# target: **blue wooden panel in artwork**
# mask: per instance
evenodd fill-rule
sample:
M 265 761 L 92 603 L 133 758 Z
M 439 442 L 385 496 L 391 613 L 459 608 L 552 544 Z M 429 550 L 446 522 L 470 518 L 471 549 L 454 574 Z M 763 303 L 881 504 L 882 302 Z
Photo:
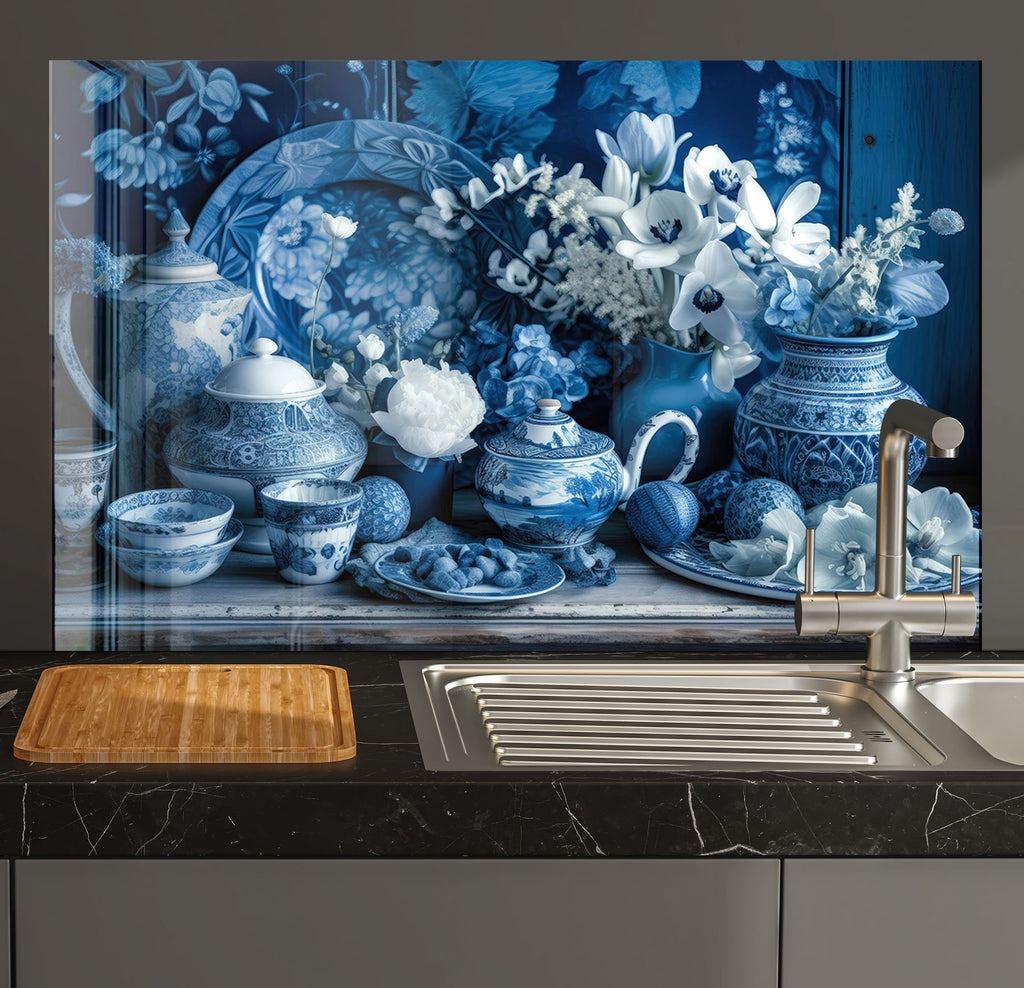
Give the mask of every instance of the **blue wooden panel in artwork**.
M 940 274 L 949 288 L 950 303 L 938 313 L 922 319 L 890 349 L 890 365 L 896 374 L 916 388 L 928 403 L 961 418 L 968 434 L 958 459 L 929 465 L 928 471 L 978 473 L 980 465 L 980 62 L 924 61 L 854 61 L 848 67 L 843 229 L 846 234 L 862 223 L 873 233 L 877 216 L 887 217 L 898 187 L 911 181 L 921 196 L 916 204 L 925 214 L 944 205 L 960 212 L 967 226 L 956 236 L 942 237 L 927 231 L 915 256 L 943 263 Z

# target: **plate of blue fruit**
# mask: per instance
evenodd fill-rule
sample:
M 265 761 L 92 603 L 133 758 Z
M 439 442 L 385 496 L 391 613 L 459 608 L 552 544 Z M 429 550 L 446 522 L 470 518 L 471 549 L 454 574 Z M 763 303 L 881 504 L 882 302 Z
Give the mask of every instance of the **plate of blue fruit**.
M 543 553 L 514 550 L 496 538 L 482 543 L 429 544 L 420 546 L 401 546 L 379 559 L 374 566 L 377 574 L 395 585 L 446 601 L 466 603 L 503 603 L 521 600 L 552 591 L 565 581 L 565 573 L 552 559 Z

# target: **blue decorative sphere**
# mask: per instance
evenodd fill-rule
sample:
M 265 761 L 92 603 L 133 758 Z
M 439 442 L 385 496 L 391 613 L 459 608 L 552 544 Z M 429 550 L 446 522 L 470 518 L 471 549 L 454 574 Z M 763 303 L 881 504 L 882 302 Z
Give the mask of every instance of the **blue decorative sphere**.
M 803 503 L 798 493 L 782 481 L 766 478 L 760 478 L 744 482 L 733 490 L 726 501 L 724 511 L 724 528 L 726 536 L 731 539 L 751 539 L 757 537 L 769 512 L 780 507 L 788 508 L 798 515 L 802 521 L 805 517 Z
M 719 529 L 723 528 L 725 504 L 732 492 L 741 484 L 751 479 L 741 471 L 720 470 L 710 474 L 696 486 L 695 492 L 701 507 L 701 520 L 704 524 Z
M 678 482 L 664 480 L 649 482 L 638 487 L 628 500 L 625 509 L 625 520 L 630 530 L 642 545 L 656 551 L 664 549 L 683 541 L 694 532 L 700 517 L 700 504 L 695 494 L 688 488 Z
M 355 539 L 359 542 L 392 542 L 401 537 L 409 526 L 411 511 L 410 502 L 404 489 L 394 480 L 381 476 L 371 476 L 355 481 L 363 490 L 363 496 Z

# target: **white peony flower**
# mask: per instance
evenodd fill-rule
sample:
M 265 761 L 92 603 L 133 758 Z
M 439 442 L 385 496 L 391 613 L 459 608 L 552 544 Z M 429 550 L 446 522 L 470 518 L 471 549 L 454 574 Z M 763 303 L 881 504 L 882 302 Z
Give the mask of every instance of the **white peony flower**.
M 365 386 L 371 390 L 375 390 L 383 380 L 392 377 L 392 373 L 388 367 L 381 363 L 373 363 L 366 371 L 363 378 Z
M 356 348 L 361 355 L 369 361 L 377 361 L 382 357 L 386 349 L 384 341 L 375 333 L 371 333 L 367 335 L 359 334 L 359 342 Z
M 333 238 L 347 239 L 353 235 L 358 227 L 358 223 L 341 214 L 334 216 L 325 211 L 322 215 L 321 222 L 323 231 Z
M 373 417 L 382 430 L 396 440 L 402 449 L 413 455 L 430 459 L 448 456 L 459 456 L 476 446 L 469 434 L 483 421 L 486 408 L 473 380 L 467 373 L 451 369 L 444 361 L 438 368 L 417 360 L 403 360 L 387 399 L 387 411 L 374 412 Z

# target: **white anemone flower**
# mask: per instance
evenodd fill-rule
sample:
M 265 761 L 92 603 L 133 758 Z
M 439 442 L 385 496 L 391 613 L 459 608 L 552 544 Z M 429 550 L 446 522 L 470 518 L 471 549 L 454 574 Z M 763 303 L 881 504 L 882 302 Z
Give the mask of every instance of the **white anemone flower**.
M 675 305 L 669 317 L 669 325 L 679 333 L 700 325 L 721 344 L 732 346 L 745 342 L 745 333 L 740 321 L 752 319 L 757 313 L 759 304 L 757 286 L 739 266 L 728 247 L 721 240 L 714 240 L 701 249 L 694 261 L 693 270 L 684 277 L 678 291 Z
M 458 457 L 477 445 L 469 435 L 483 421 L 486 407 L 471 376 L 461 371 L 451 369 L 444 361 L 436 368 L 418 359 L 401 361 L 396 379 L 387 396 L 387 410 L 374 412 L 373 417 L 382 430 L 396 441 L 402 449 L 414 456 L 430 459 L 449 456 Z
M 720 211 L 731 219 L 739 212 L 738 197 L 742 187 L 747 183 L 756 179 L 756 170 L 750 160 L 731 161 L 727 154 L 716 144 L 701 149 L 691 148 L 683 165 L 683 179 L 685 192 L 699 204 L 709 206 L 709 211 L 720 216 Z
M 822 514 L 816 528 L 816 590 L 850 590 L 865 591 L 874 585 L 876 545 L 875 519 L 851 501 L 842 507 L 830 504 Z M 919 573 L 908 552 L 906 558 L 907 581 L 914 582 L 919 581 Z M 808 513 L 807 525 L 812 525 L 812 516 Z
M 335 216 L 324 211 L 321 217 L 321 223 L 323 231 L 333 238 L 345 240 L 352 236 L 358 228 L 358 221 L 354 221 L 341 214 Z
M 764 191 L 756 182 L 747 181 L 739 188 L 738 203 L 741 209 L 736 218 L 736 225 L 747 233 L 758 246 L 771 252 L 781 263 L 803 268 L 817 268 L 831 253 L 829 228 L 823 224 L 797 222 L 816 207 L 821 193 L 820 185 L 806 180 L 790 188 L 783 197 L 776 212 Z
M 616 252 L 630 259 L 635 269 L 667 268 L 683 275 L 692 269 L 692 258 L 710 242 L 728 235 L 733 226 L 724 226 L 714 217 L 704 216 L 699 206 L 686 193 L 670 190 L 658 190 L 645 197 L 620 215 L 626 233 L 615 245 Z
M 627 162 L 631 170 L 638 173 L 641 186 L 658 186 L 666 183 L 674 168 L 678 147 L 693 135 L 690 131 L 676 139 L 673 118 L 667 112 L 652 119 L 640 111 L 633 111 L 625 117 L 618 127 L 614 138 L 600 130 L 596 130 L 596 138 L 604 154 L 609 157 L 618 156 Z

